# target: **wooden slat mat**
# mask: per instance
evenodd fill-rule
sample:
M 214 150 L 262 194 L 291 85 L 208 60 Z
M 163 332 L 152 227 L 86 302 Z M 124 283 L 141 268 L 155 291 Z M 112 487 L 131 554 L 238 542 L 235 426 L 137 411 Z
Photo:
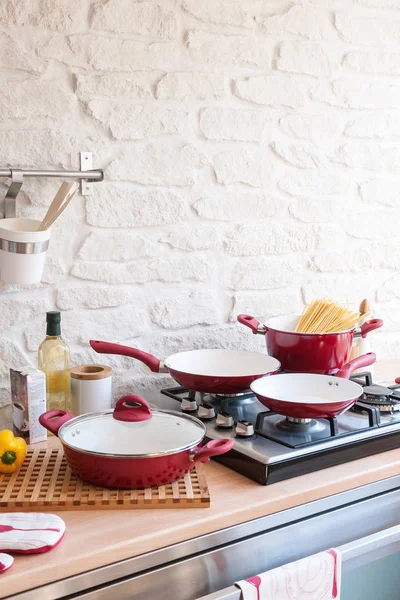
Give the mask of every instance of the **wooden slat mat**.
M 72 473 L 65 460 L 62 448 L 35 449 L 29 448 L 24 463 L 18 471 L 12 474 L 0 474 L 0 508 L 1 512 L 72 510 L 134 509 L 157 508 L 206 508 L 210 506 L 210 496 L 202 465 L 198 463 L 183 479 L 168 485 L 140 490 L 122 490 L 102 488 L 83 482 Z

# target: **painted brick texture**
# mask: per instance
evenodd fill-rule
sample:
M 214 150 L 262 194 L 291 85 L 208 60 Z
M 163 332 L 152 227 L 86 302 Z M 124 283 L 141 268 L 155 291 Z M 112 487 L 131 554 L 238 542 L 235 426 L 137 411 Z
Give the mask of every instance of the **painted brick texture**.
M 158 354 L 161 359 L 180 349 L 207 347 L 263 349 L 263 341 L 234 323 L 238 312 L 249 312 L 260 318 L 299 311 L 305 301 L 325 294 L 357 305 L 365 296 L 387 321 L 386 329 L 374 335 L 374 346 L 382 359 L 400 357 L 400 224 L 400 2 L 396 0 L 337 0 L 331 3 L 318 0 L 220 0 L 53 0 L 1 1 L 0 9 L 0 165 L 77 169 L 79 151 L 93 151 L 95 165 L 105 169 L 106 181 L 95 185 L 92 196 L 77 198 L 55 227 L 42 285 L 26 287 L 0 285 L 0 404 L 7 401 L 7 367 L 36 362 L 36 348 L 44 334 L 44 312 L 50 308 L 63 310 L 63 334 L 71 346 L 75 363 L 90 361 L 109 362 L 120 380 L 115 390 L 134 391 L 166 382 L 127 358 L 95 356 L 86 343 L 91 336 L 130 344 Z M 41 218 L 56 190 L 57 181 L 27 181 L 18 200 L 18 215 Z

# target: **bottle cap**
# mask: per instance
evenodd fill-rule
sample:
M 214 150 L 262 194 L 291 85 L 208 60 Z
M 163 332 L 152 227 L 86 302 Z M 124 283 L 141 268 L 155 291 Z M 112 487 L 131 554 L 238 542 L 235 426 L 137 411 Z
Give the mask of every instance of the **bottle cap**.
M 47 312 L 46 313 L 46 322 L 49 323 L 53 324 L 60 323 L 61 321 L 61 315 L 59 311 L 49 311 Z

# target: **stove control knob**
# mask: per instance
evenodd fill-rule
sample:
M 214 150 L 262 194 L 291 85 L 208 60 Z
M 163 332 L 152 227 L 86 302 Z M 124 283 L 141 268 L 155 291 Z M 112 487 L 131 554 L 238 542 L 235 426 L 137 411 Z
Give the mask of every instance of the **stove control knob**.
M 183 398 L 181 402 L 181 410 L 184 412 L 196 412 L 197 410 L 197 403 L 195 399 L 187 398 Z
M 233 417 L 228 413 L 224 412 L 220 412 L 217 416 L 216 421 L 217 426 L 221 428 L 227 428 L 225 429 L 232 428 L 234 424 L 234 422 Z
M 198 409 L 198 417 L 201 419 L 206 420 L 210 420 L 215 418 L 215 411 L 213 406 L 209 404 L 205 403 L 201 403 Z
M 238 437 L 245 438 L 252 437 L 254 434 L 254 428 L 253 424 L 248 421 L 244 420 L 239 420 L 236 424 L 236 434 Z

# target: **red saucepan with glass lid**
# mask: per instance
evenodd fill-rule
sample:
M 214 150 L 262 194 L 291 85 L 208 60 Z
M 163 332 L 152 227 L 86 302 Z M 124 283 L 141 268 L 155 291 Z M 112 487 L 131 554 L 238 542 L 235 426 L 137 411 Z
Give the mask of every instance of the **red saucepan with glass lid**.
M 213 440 L 200 447 L 206 431 L 204 424 L 198 419 L 188 415 L 171 411 L 151 410 L 149 404 L 141 396 L 129 395 L 120 399 L 113 410 L 86 414 L 76 417 L 67 411 L 53 410 L 42 414 L 39 418 L 40 423 L 52 433 L 58 436 L 63 445 L 66 459 L 71 469 L 83 480 L 99 486 L 115 488 L 137 489 L 168 484 L 179 479 L 191 470 L 196 462 L 208 462 L 210 457 L 226 453 L 233 447 L 235 441 L 227 439 Z
M 283 371 L 290 372 L 316 373 L 323 374 L 333 374 L 343 367 L 350 359 L 353 337 L 365 337 L 370 331 L 382 327 L 383 323 L 382 319 L 372 319 L 364 323 L 358 332 L 353 328 L 346 331 L 327 333 L 308 333 L 294 332 L 301 315 L 290 315 L 271 318 L 263 325 L 255 318 L 246 314 L 239 314 L 237 320 L 242 324 L 250 328 L 254 334 L 260 334 L 265 335 L 267 350 L 268 354 L 279 360 Z
M 144 363 L 154 372 L 169 372 L 174 379 L 182 386 L 188 389 L 200 392 L 222 394 L 233 394 L 242 392 L 248 389 L 252 381 L 262 376 L 276 373 L 280 368 L 280 362 L 275 358 L 256 352 L 215 349 L 196 350 L 178 353 L 171 355 L 163 362 L 154 356 L 139 349 L 112 343 L 91 340 L 90 345 L 97 353 L 114 354 L 132 357 Z
M 375 353 L 368 353 L 354 359 L 334 376 L 305 373 L 288 373 L 269 378 L 262 378 L 252 383 L 250 387 L 259 401 L 273 412 L 294 419 L 330 418 L 340 415 L 353 406 L 363 392 L 362 386 L 348 379 L 353 370 L 373 364 L 376 359 Z

